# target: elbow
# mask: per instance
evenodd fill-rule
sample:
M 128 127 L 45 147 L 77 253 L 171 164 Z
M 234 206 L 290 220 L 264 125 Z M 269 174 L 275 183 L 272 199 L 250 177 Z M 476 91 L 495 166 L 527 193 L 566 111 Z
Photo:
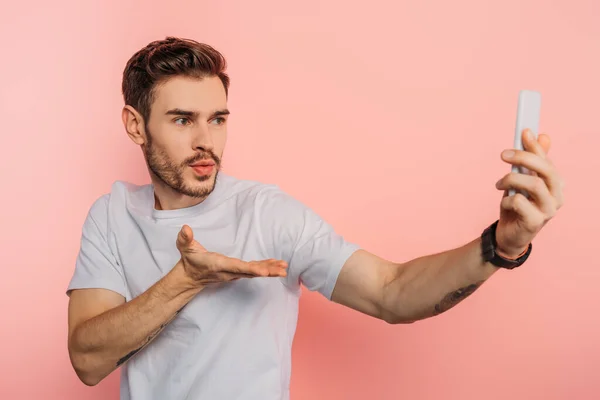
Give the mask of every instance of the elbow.
M 94 376 L 90 374 L 86 374 L 82 373 L 76 371 L 77 374 L 81 382 L 90 387 L 95 386 L 99 383 L 100 383 L 102 379 Z
M 76 370 L 77 375 L 82 383 L 86 384 L 85 385 L 90 387 L 95 386 L 103 380 L 103 377 L 101 377 L 95 374 L 89 372 L 83 371 L 78 371 Z
M 381 315 L 381 319 L 387 323 L 388 324 L 392 325 L 407 324 L 411 324 L 419 320 L 418 318 L 409 318 L 405 316 L 398 315 L 394 313 L 390 312 L 382 312 Z
M 77 353 L 70 351 L 71 364 L 77 376 L 81 382 L 87 386 L 94 386 L 101 382 L 103 378 L 96 370 L 93 366 L 93 360 L 91 360 L 89 355 L 82 353 Z
M 396 318 L 392 319 L 387 319 L 386 321 L 387 323 L 392 325 L 407 324 L 411 324 L 419 320 L 417 319 L 413 319 L 399 318 Z
M 77 376 L 81 382 L 87 386 L 95 386 L 103 380 L 104 376 L 99 371 L 97 365 L 97 357 L 78 348 L 74 335 L 69 342 L 68 348 L 71 364 Z

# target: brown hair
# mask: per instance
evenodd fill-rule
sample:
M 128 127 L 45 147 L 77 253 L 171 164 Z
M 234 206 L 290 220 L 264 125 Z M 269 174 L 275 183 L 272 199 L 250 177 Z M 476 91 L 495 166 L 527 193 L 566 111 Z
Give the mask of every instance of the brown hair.
M 135 108 L 142 116 L 147 124 L 150 115 L 150 111 L 154 98 L 154 91 L 157 85 L 174 76 L 182 76 L 193 77 L 201 79 L 205 77 L 218 76 L 224 86 L 227 95 L 230 81 L 226 72 L 226 60 L 222 54 L 210 46 L 193 40 L 166 36 L 166 40 L 153 41 L 133 55 L 127 63 L 123 73 L 122 90 L 125 103 Z

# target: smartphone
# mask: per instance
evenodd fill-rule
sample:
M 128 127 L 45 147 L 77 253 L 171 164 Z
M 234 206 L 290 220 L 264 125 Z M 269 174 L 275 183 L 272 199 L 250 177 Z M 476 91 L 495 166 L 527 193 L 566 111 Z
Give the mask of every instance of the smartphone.
M 522 139 L 522 132 L 526 129 L 530 129 L 536 139 L 538 134 L 541 105 L 541 95 L 539 92 L 531 90 L 521 90 L 519 94 L 517 112 L 516 126 L 514 138 L 514 148 L 518 150 L 524 150 Z M 530 172 L 526 167 L 512 166 L 512 172 L 525 174 L 529 174 Z M 510 189 L 508 195 L 511 196 L 517 192 L 513 189 Z M 518 191 L 527 197 L 529 197 L 528 193 L 525 191 Z

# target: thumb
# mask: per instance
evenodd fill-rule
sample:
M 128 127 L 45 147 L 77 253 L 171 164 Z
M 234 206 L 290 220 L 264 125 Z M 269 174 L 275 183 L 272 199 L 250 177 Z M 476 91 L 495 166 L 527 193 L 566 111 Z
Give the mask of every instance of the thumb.
M 191 228 L 187 225 L 183 225 L 180 231 L 179 231 L 176 243 L 177 247 L 180 251 L 188 250 L 194 239 L 193 238 L 193 232 Z
M 197 251 L 204 252 L 208 252 L 201 244 L 194 240 L 193 230 L 187 225 L 183 225 L 181 229 L 178 234 L 176 245 L 178 249 L 181 253 L 188 252 L 193 252 Z

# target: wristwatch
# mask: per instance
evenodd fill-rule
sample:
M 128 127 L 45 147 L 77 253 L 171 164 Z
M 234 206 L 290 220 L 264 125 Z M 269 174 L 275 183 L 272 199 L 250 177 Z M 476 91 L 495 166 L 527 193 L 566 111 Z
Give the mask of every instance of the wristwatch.
M 481 248 L 484 261 L 489 262 L 496 266 L 508 269 L 513 269 L 521 265 L 526 261 L 530 254 L 532 249 L 532 244 L 530 243 L 526 252 L 516 259 L 511 259 L 505 258 L 496 253 L 497 244 L 495 234 L 497 225 L 499 221 L 497 220 L 483 231 L 481 235 Z

